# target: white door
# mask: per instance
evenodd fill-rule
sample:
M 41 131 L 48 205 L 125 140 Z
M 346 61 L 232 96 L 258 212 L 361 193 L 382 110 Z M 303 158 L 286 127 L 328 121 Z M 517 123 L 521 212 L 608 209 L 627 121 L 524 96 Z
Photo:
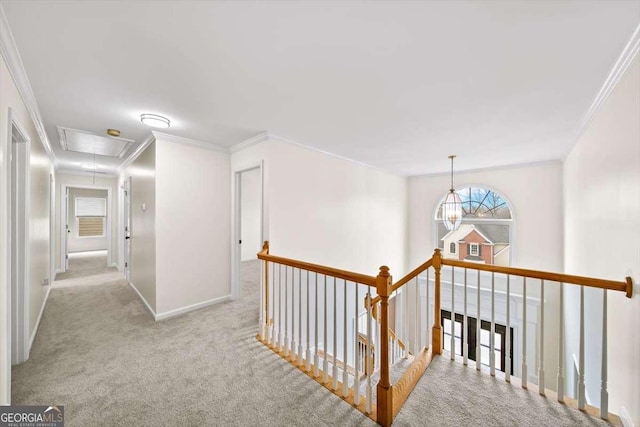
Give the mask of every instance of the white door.
M 124 273 L 126 278 L 130 283 L 130 274 L 131 262 L 130 258 L 131 248 L 131 228 L 130 213 L 131 199 L 130 201 L 131 193 L 131 178 L 128 178 L 124 183 L 122 188 L 123 194 L 123 219 L 124 245 L 123 249 L 124 259 Z

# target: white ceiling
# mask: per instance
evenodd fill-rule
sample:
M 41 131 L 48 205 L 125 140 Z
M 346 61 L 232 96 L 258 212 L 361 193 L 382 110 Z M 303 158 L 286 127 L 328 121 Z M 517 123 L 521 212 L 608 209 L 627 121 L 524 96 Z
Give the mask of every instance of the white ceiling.
M 456 169 L 460 170 L 559 159 L 570 149 L 583 117 L 640 20 L 640 1 L 585 1 L 276 2 L 170 2 L 2 1 L 4 9 L 36 97 L 48 135 L 63 168 L 79 168 L 88 155 L 61 151 L 56 126 L 79 129 L 104 135 L 107 128 L 120 129 L 122 137 L 141 142 L 151 131 L 138 120 L 141 113 L 163 114 L 173 121 L 167 133 L 230 147 L 264 131 L 396 173 L 411 175 L 447 171 L 449 154 L 457 154 Z M 123 159 L 99 157 L 104 170 L 113 170 Z

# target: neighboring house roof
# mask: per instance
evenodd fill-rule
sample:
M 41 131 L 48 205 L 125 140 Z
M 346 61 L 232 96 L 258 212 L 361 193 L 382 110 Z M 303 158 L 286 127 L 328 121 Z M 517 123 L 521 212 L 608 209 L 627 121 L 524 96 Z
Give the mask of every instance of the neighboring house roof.
M 503 224 L 484 224 L 480 225 L 476 224 L 463 224 L 456 230 L 447 232 L 446 228 L 441 221 L 438 221 L 438 234 L 445 236 L 439 240 L 438 245 L 440 248 L 444 248 L 444 240 L 450 240 L 459 241 L 464 239 L 474 229 L 488 241 L 494 244 L 502 244 L 509 245 L 509 227 Z
M 487 224 L 477 225 L 476 223 L 475 227 L 478 232 L 490 241 L 495 244 L 509 244 L 509 227 L 504 225 L 492 224 Z
M 474 224 L 462 224 L 457 230 L 453 230 L 447 233 L 442 239 L 443 241 L 447 240 L 460 241 L 475 229 Z
M 460 242 L 464 240 L 468 235 L 474 231 L 481 235 L 482 238 L 489 243 L 493 244 L 496 243 L 481 227 L 474 224 L 463 224 L 456 230 L 451 231 L 444 236 L 441 240 L 451 240 Z

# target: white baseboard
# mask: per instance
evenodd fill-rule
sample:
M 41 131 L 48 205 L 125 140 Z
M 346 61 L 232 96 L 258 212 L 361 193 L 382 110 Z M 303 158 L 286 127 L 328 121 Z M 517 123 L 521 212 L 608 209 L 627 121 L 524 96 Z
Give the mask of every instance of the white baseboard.
M 178 316 L 186 313 L 192 311 L 212 305 L 228 301 L 232 299 L 232 295 L 228 295 L 221 297 L 212 299 L 191 305 L 172 310 L 155 315 L 156 321 L 170 318 Z
M 129 282 L 130 287 L 133 289 L 142 301 L 147 309 L 154 318 L 155 320 L 156 318 L 156 314 L 148 302 L 135 286 L 132 282 Z
M 621 420 L 624 427 L 635 427 L 635 426 L 632 419 L 630 415 L 624 406 L 621 406 L 619 415 Z
M 112 262 L 111 267 L 115 267 L 118 271 L 122 272 L 122 271 L 117 263 L 113 263 Z
M 27 351 L 27 359 L 28 359 L 33 343 L 41 321 L 46 304 L 47 303 L 51 288 L 50 284 L 47 288 L 46 294 L 42 304 L 41 309 L 37 318 L 34 330 L 31 334 Z

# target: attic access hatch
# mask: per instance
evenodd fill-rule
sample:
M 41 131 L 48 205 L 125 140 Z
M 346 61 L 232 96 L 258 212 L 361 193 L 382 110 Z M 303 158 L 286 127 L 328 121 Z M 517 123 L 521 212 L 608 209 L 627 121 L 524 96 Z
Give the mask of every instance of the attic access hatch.
M 67 128 L 58 126 L 59 141 L 63 150 L 68 151 L 120 158 L 124 156 L 131 144 L 136 141 L 119 137 L 97 135 L 90 132 Z

